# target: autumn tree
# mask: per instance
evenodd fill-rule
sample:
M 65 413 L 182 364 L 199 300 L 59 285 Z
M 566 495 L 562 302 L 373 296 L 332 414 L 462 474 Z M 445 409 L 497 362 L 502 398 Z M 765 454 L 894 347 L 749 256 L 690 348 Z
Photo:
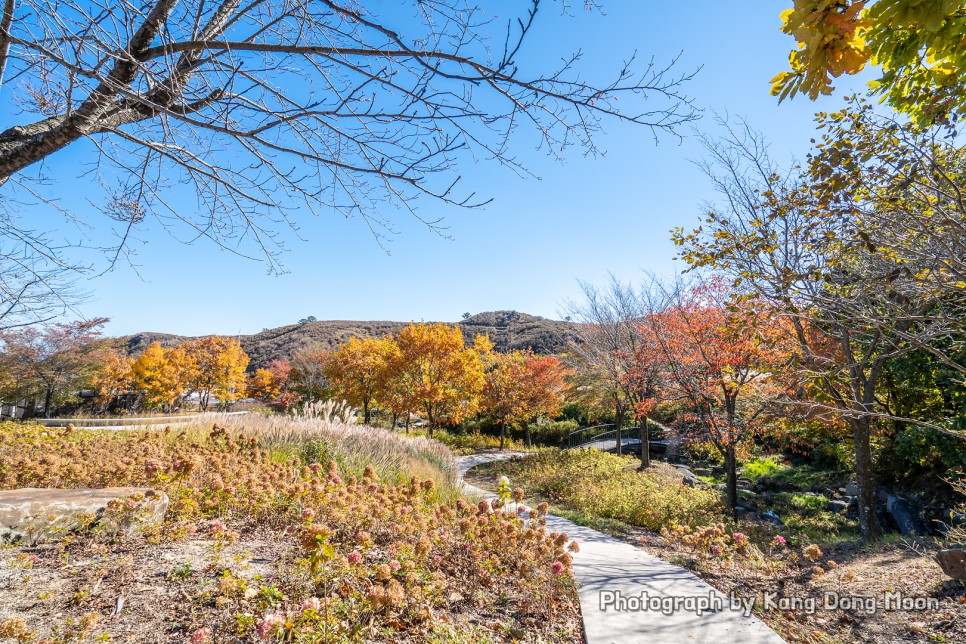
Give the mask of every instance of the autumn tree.
M 529 350 L 524 353 L 524 373 L 525 403 L 529 410 L 529 417 L 524 420 L 531 421 L 541 417 L 552 418 L 560 413 L 569 388 L 566 381 L 569 370 L 560 359 L 554 356 L 538 356 Z M 532 447 L 529 422 L 525 423 L 525 442 Z
M 966 103 L 966 60 L 961 43 L 966 35 L 966 5 L 960 0 L 923 1 L 919 0 L 794 0 L 793 7 L 782 13 L 782 30 L 795 38 L 797 47 L 789 55 L 790 70 L 778 74 L 773 80 L 772 92 L 782 99 L 803 92 L 813 99 L 832 92 L 831 78 L 846 74 L 857 74 L 869 63 L 879 66 L 881 73 L 871 84 L 873 93 L 881 95 L 893 108 L 910 116 L 921 126 L 958 120 Z
M 639 297 L 641 308 L 641 317 L 636 321 L 638 340 L 634 345 L 623 351 L 621 357 L 628 365 L 621 378 L 622 387 L 631 394 L 633 411 L 639 422 L 639 438 L 641 442 L 641 470 L 650 466 L 650 450 L 649 417 L 659 402 L 666 376 L 666 354 L 653 334 L 648 322 L 658 311 L 666 300 L 666 296 L 658 280 L 652 276 L 647 287 L 642 287 Z
M 712 205 L 700 229 L 675 234 L 684 258 L 694 267 L 711 266 L 726 273 L 783 317 L 796 348 L 799 374 L 823 394 L 808 401 L 813 413 L 844 421 L 852 431 L 861 533 L 865 539 L 876 539 L 882 534 L 876 513 L 871 442 L 874 419 L 887 417 L 876 392 L 888 361 L 931 345 L 933 339 L 949 335 L 958 323 L 934 312 L 944 310 L 950 291 L 934 287 L 935 279 L 947 279 L 950 255 L 934 252 L 942 246 L 942 240 L 914 235 L 905 238 L 920 249 L 893 242 L 904 238 L 889 230 L 902 219 L 896 203 L 929 203 L 947 198 L 921 191 L 914 181 L 885 179 L 890 189 L 872 188 L 883 175 L 877 151 L 865 146 L 851 150 L 853 141 L 839 142 L 837 124 L 852 122 L 848 112 L 827 115 L 822 121 L 829 128 L 806 167 L 782 171 L 768 156 L 763 138 L 749 128 L 731 129 L 724 140 L 709 143 L 709 174 L 723 196 L 721 205 Z M 948 231 L 957 226 L 955 218 L 937 217 L 935 225 Z M 854 133 L 859 141 L 867 139 L 860 128 Z
M 150 408 L 158 408 L 169 411 L 177 407 L 183 396 L 189 391 L 194 378 L 195 366 L 184 347 L 166 348 L 158 342 L 153 342 L 133 362 L 131 371 L 134 388 L 143 396 L 146 406 Z
M 617 453 L 621 455 L 623 447 L 622 431 L 626 420 L 630 418 L 640 421 L 639 412 L 644 410 L 641 404 L 651 395 L 638 387 L 640 381 L 633 378 L 634 361 L 640 342 L 639 325 L 644 313 L 644 305 L 639 288 L 622 282 L 611 274 L 608 284 L 603 288 L 584 282 L 580 283 L 583 298 L 578 301 L 568 301 L 565 306 L 568 317 L 576 323 L 573 328 L 576 338 L 569 343 L 565 360 L 572 371 L 573 392 L 577 398 L 614 409 Z
M 191 388 L 199 397 L 199 405 L 202 411 L 207 411 L 212 395 L 226 406 L 242 397 L 246 390 L 247 375 L 246 370 L 250 360 L 237 339 L 220 336 L 208 336 L 186 341 L 181 345 L 193 367 L 191 375 Z
M 787 391 L 781 375 L 790 357 L 775 330 L 771 312 L 759 303 L 734 297 L 719 278 L 687 285 L 677 284 L 667 290 L 664 309 L 648 316 L 641 327 L 644 342 L 663 354 L 663 373 L 666 380 L 665 395 L 675 397 L 685 403 L 693 417 L 681 419 L 699 438 L 710 441 L 724 459 L 727 479 L 726 486 L 728 507 L 735 513 L 737 506 L 737 447 L 752 435 L 755 422 Z
M 363 409 L 364 424 L 369 424 L 371 419 L 371 408 L 379 393 L 380 386 L 385 380 L 384 374 L 388 367 L 392 351 L 388 346 L 395 341 L 391 338 L 359 338 L 353 337 L 337 347 L 326 364 L 324 370 L 335 395 L 343 399 L 353 406 Z
M 295 352 L 289 361 L 289 386 L 298 396 L 301 401 L 308 402 L 313 402 L 329 398 L 331 394 L 331 385 L 325 372 L 325 368 L 331 356 L 331 351 L 319 346 L 314 347 L 304 347 Z
M 419 405 L 416 396 L 416 373 L 407 370 L 407 363 L 394 337 L 388 336 L 385 343 L 385 368 L 381 371 L 378 386 L 380 405 L 388 409 L 391 416 L 391 425 L 394 429 L 400 416 L 405 416 L 405 429 L 409 434 L 412 412 Z
M 96 393 L 95 403 L 99 405 L 102 412 L 107 410 L 110 404 L 119 397 L 131 391 L 133 386 L 132 373 L 133 361 L 126 355 L 117 349 L 111 348 L 103 351 L 90 377 L 89 385 Z
M 110 0 L 94 10 L 81 0 L 67 0 L 54 6 L 42 0 L 0 2 L 0 99 L 18 110 L 0 137 L 0 237 L 46 266 L 45 260 L 70 262 L 59 236 L 45 235 L 19 206 L 19 198 L 49 202 L 56 213 L 63 172 L 45 172 L 68 148 L 81 150 L 97 167 L 103 219 L 84 224 L 121 240 L 108 254 L 111 263 L 130 250 L 127 243 L 148 220 L 198 233 L 235 252 L 263 255 L 275 270 L 281 229 L 299 212 L 324 214 L 334 210 L 365 221 L 376 236 L 391 234 L 382 204 L 390 200 L 416 215 L 415 200 L 423 197 L 468 208 L 487 203 L 459 184 L 464 160 L 486 158 L 520 170 L 512 151 L 517 130 L 532 132 L 554 156 L 571 145 L 596 154 L 595 134 L 606 121 L 641 126 L 657 136 L 697 117 L 680 87 L 690 76 L 666 64 L 628 60 L 601 76 L 601 66 L 583 70 L 579 54 L 553 53 L 548 65 L 529 44 L 547 4 L 534 0 L 503 6 L 500 16 L 473 2 L 408 0 L 401 7 L 347 0 L 292 1 Z M 171 184 L 194 190 L 194 199 L 172 199 Z
M 270 369 L 264 368 L 256 368 L 249 378 L 247 386 L 248 397 L 260 399 L 264 402 L 271 402 L 277 400 L 281 392 L 281 384 L 275 374 Z
M 500 426 L 500 449 L 503 449 L 508 426 L 516 426 L 529 420 L 531 415 L 526 388 L 526 357 L 520 350 L 504 354 L 494 353 L 485 363 L 485 383 L 482 395 L 481 407 L 484 414 L 495 421 Z
M 399 355 L 396 372 L 412 387 L 412 397 L 416 404 L 415 408 L 424 413 L 428 422 L 431 437 L 434 429 L 442 425 L 455 425 L 477 411 L 485 381 L 481 351 L 489 351 L 482 339 L 478 339 L 477 348 L 466 347 L 460 327 L 436 324 L 411 324 L 400 331 L 396 339 L 399 350 Z
M 102 351 L 101 329 L 108 320 L 104 318 L 96 318 L 91 320 L 57 324 L 16 328 L 0 334 L 2 349 L 0 357 L 8 374 L 8 384 L 12 389 L 6 392 L 7 396 L 15 399 L 42 400 L 42 415 L 48 418 L 55 404 L 80 389 L 95 369 Z

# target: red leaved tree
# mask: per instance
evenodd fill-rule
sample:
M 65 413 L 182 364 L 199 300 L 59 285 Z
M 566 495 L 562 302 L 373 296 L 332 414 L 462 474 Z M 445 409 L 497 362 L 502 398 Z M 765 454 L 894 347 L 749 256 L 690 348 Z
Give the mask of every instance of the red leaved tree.
M 737 506 L 736 448 L 753 433 L 756 423 L 787 389 L 780 374 L 790 355 L 777 332 L 777 319 L 752 301 L 736 297 L 719 278 L 665 289 L 666 301 L 660 312 L 650 315 L 642 326 L 643 344 L 654 346 L 662 354 L 668 394 L 684 402 L 690 410 L 681 420 L 684 428 L 695 437 L 710 441 L 724 458 L 727 475 L 727 503 L 734 512 Z

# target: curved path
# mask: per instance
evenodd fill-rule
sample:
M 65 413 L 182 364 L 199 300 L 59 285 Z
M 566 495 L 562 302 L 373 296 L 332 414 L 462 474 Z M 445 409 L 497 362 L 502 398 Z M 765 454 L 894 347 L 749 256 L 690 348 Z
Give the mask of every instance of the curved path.
M 573 564 L 586 636 L 588 644 L 676 644 L 701 643 L 782 644 L 783 640 L 759 619 L 733 607 L 728 598 L 688 571 L 650 555 L 627 543 L 553 515 L 547 517 L 547 529 L 566 534 L 580 544 L 580 552 L 573 555 Z M 460 457 L 458 461 L 460 481 L 468 469 L 480 464 L 522 455 L 511 453 L 492 453 Z M 496 495 L 463 482 L 465 491 L 490 498 Z M 709 611 L 694 610 L 699 602 L 712 606 Z M 647 597 L 643 608 L 634 605 Z M 622 599 L 626 601 L 623 606 L 616 605 Z

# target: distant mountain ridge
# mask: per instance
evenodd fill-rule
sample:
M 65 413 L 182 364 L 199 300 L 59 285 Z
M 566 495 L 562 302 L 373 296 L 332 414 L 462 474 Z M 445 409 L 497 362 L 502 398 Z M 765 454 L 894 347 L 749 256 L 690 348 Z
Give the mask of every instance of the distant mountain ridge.
M 319 345 L 331 349 L 351 338 L 380 337 L 397 332 L 409 323 L 385 321 L 347 321 L 335 320 L 305 322 L 264 330 L 255 334 L 237 336 L 243 348 L 251 359 L 251 368 L 257 368 L 277 359 L 287 359 L 300 349 Z M 478 314 L 456 323 L 461 329 L 467 344 L 472 343 L 476 335 L 487 334 L 497 350 L 502 352 L 519 349 L 530 349 L 539 354 L 553 354 L 562 352 L 570 339 L 575 338 L 573 323 L 553 320 L 514 311 L 493 311 Z M 138 355 L 150 344 L 156 341 L 167 347 L 175 346 L 191 337 L 163 333 L 143 332 L 121 338 L 129 355 Z

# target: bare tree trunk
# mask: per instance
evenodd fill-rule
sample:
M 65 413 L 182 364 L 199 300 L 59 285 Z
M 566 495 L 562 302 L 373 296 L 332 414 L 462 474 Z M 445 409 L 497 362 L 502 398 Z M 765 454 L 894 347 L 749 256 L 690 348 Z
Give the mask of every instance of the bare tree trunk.
M 391 425 L 390 429 L 395 432 L 397 422 L 398 420 L 398 413 L 394 411 L 391 414 Z
M 410 433 L 411 413 L 407 411 L 406 416 L 405 431 L 407 435 Z
M 525 444 L 528 448 L 532 448 L 533 444 L 530 426 L 529 422 L 525 426 Z
M 504 420 L 500 425 L 500 450 L 503 451 L 504 447 L 506 428 L 506 424 Z
M 734 445 L 730 444 L 725 448 L 726 484 L 726 488 L 727 504 L 732 513 L 732 517 L 737 521 L 737 480 L 736 457 Z
M 640 420 L 639 432 L 641 444 L 641 462 L 640 469 L 644 469 L 649 468 L 650 464 L 649 445 L 648 416 L 645 414 Z
M 50 418 L 50 410 L 52 402 L 53 390 L 51 386 L 46 387 L 45 395 L 43 413 L 43 418 Z
M 872 461 L 870 441 L 871 423 L 869 416 L 849 420 L 852 426 L 856 465 L 855 466 L 856 481 L 858 488 L 858 510 L 860 531 L 864 540 L 873 541 L 880 539 L 883 533 L 876 510 L 875 488 L 872 470 Z
M 371 415 L 370 404 L 368 400 L 364 400 L 363 403 L 364 425 L 369 425 L 371 420 Z
M 616 454 L 620 457 L 622 454 L 622 446 L 621 441 L 622 435 L 623 413 L 623 409 L 619 406 L 616 407 L 616 426 L 615 430 L 616 442 Z

